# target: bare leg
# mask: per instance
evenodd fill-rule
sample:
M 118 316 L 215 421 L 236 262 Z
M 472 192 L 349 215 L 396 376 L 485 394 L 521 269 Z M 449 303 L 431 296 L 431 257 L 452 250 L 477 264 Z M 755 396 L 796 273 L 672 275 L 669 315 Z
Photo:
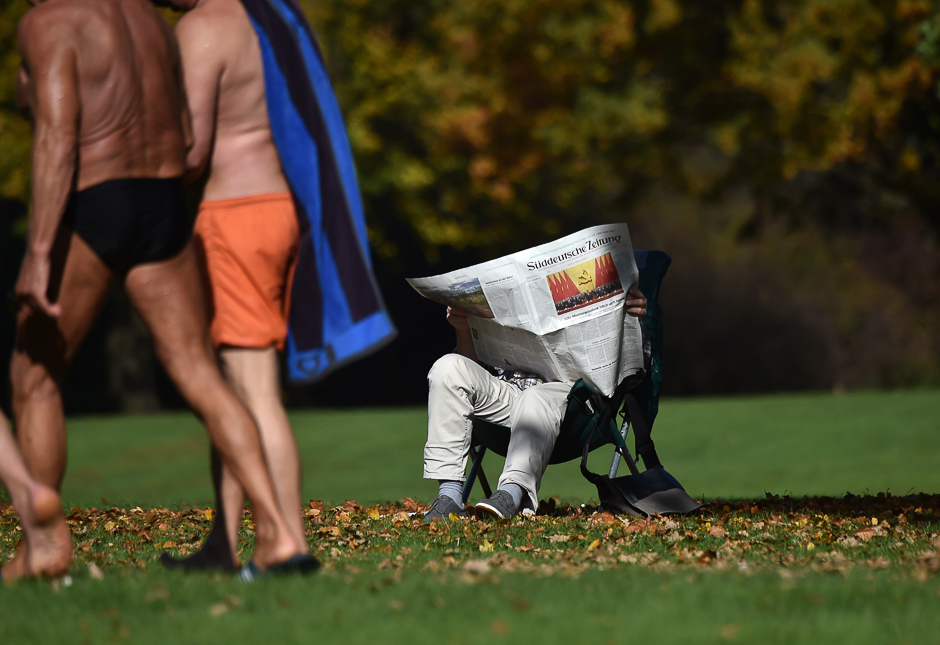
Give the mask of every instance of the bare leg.
M 38 488 L 19 494 L 25 509 L 34 506 L 35 519 L 31 520 L 18 509 L 27 537 L 14 559 L 3 568 L 3 575 L 9 578 L 40 574 L 56 575 L 66 558 L 63 554 L 67 547 L 68 561 L 73 555 L 67 527 L 59 509 L 58 492 L 65 471 L 67 451 L 65 424 L 61 395 L 61 383 L 68 365 L 97 315 L 112 283 L 113 275 L 82 239 L 63 226 L 53 251 L 53 275 L 49 298 L 61 305 L 62 315 L 55 320 L 23 306 L 18 313 L 17 338 L 11 362 L 11 376 L 14 414 L 22 457 Z M 52 518 L 47 512 L 51 507 L 57 510 Z M 9 482 L 12 497 L 15 485 Z
M 278 506 L 276 495 L 268 473 L 257 427 L 250 414 L 224 380 L 215 361 L 208 337 L 203 295 L 194 254 L 190 246 L 179 255 L 169 261 L 137 266 L 129 272 L 125 284 L 132 301 L 153 335 L 157 354 L 182 394 L 205 424 L 215 447 L 219 450 L 223 461 L 244 487 L 255 513 L 256 547 L 253 560 L 262 569 L 279 564 L 298 554 L 307 552 L 306 542 L 298 543 L 292 534 Z
M 301 470 L 300 457 L 295 438 L 281 401 L 276 349 L 272 346 L 264 349 L 225 347 L 220 354 L 226 378 L 257 422 L 266 459 L 281 510 L 295 538 L 302 543 L 306 541 L 301 510 Z M 198 553 L 179 560 L 165 556 L 160 559 L 167 568 L 226 568 L 236 550 L 238 529 L 244 503 L 244 491 L 230 471 L 220 465 L 217 453 L 213 448 L 212 467 L 218 513 L 209 535 Z
M 61 317 L 54 319 L 21 306 L 18 316 L 17 338 L 11 362 L 11 376 L 13 395 L 13 408 L 18 440 L 25 460 L 33 476 L 40 482 L 56 490 L 60 487 L 66 464 L 66 436 L 61 394 L 61 383 L 72 357 L 97 316 L 112 284 L 112 274 L 81 238 L 73 234 L 63 232 L 64 244 L 58 244 L 53 258 L 65 263 L 61 273 L 61 286 L 53 284 L 51 290 L 62 310 Z
M 217 514 L 206 540 L 197 552 L 189 556 L 177 558 L 166 552 L 161 553 L 160 560 L 164 567 L 171 570 L 183 569 L 200 570 L 225 570 L 232 571 L 238 569 L 237 550 L 237 531 L 244 506 L 244 493 L 241 487 L 231 474 L 227 471 L 227 484 L 222 484 L 223 468 L 221 456 L 214 446 L 210 450 L 212 480 L 215 493 Z M 223 491 L 234 490 L 237 494 L 237 502 L 223 503 L 226 496 Z
M 0 578 L 11 580 L 20 577 L 42 575 L 59 578 L 67 572 L 74 556 L 69 530 L 61 510 L 58 492 L 35 481 L 30 475 L 4 417 L 0 414 L 0 478 L 10 493 L 14 507 L 20 519 L 28 548 L 24 556 L 0 568 Z
M 219 351 L 226 377 L 257 422 L 266 459 L 280 507 L 296 540 L 306 543 L 301 512 L 301 465 L 299 452 L 293 432 L 281 401 L 276 349 L 272 346 L 264 349 L 237 348 L 227 347 Z M 228 508 L 235 509 L 241 508 L 243 494 L 239 491 L 226 491 L 227 478 L 223 469 L 223 493 L 232 496 L 231 501 L 224 495 L 222 502 L 235 502 Z

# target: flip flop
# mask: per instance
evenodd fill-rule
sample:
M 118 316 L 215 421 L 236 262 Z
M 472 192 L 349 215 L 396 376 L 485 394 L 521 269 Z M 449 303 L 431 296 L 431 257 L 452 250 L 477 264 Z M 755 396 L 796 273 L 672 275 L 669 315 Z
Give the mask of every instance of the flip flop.
M 277 575 L 291 574 L 295 573 L 304 575 L 312 573 L 318 570 L 320 566 L 320 561 L 312 555 L 306 554 L 298 554 L 277 565 L 272 566 L 265 570 L 261 570 L 253 561 L 249 561 L 241 570 L 237 576 L 244 582 L 251 582 L 257 579 L 270 576 Z

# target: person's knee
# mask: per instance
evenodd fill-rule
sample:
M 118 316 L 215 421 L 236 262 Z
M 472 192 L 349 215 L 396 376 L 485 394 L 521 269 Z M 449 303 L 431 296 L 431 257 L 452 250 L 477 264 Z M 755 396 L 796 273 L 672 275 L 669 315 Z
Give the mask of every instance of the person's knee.
M 165 347 L 162 351 L 158 351 L 158 356 L 167 373 L 185 399 L 192 405 L 197 405 L 197 401 L 202 399 L 200 393 L 216 392 L 223 382 L 220 370 L 213 357 L 201 348 L 182 348 L 178 351 L 168 351 Z
M 429 388 L 433 390 L 438 387 L 443 387 L 449 389 L 461 389 L 466 387 L 470 381 L 469 366 L 474 361 L 459 354 L 447 354 L 438 359 L 433 365 L 428 375 Z
M 11 382 L 13 395 L 16 400 L 23 401 L 32 398 L 45 398 L 58 396 L 60 391 L 60 382 L 61 378 L 56 375 L 45 365 L 33 362 L 21 354 L 15 353 L 11 361 Z

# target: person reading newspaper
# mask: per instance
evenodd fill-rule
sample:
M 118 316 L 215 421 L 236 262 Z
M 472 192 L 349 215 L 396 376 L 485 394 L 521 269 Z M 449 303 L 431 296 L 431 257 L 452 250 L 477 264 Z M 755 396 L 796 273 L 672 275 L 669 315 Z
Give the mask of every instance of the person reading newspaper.
M 566 406 L 566 398 L 574 382 L 552 380 L 531 372 L 489 366 L 477 360 L 468 312 L 448 305 L 447 320 L 456 330 L 456 351 L 439 358 L 429 371 L 428 439 L 424 449 L 424 478 L 439 481 L 439 494 L 424 514 L 424 521 L 447 520 L 450 516 L 467 517 L 462 495 L 467 457 L 469 453 L 473 420 L 477 418 L 510 428 L 510 439 L 504 467 L 492 496 L 477 503 L 473 510 L 478 518 L 508 519 L 527 509 L 537 510 L 540 484 L 559 433 Z M 646 316 L 647 298 L 635 287 L 628 290 L 623 306 L 627 314 L 639 320 Z

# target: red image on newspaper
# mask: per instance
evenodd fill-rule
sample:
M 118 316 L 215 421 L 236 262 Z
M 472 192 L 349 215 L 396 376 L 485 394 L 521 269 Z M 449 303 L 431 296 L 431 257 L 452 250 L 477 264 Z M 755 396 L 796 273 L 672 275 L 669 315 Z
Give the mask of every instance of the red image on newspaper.
M 557 313 L 561 315 L 596 303 L 622 293 L 623 289 L 619 275 L 609 252 L 595 259 L 550 275 L 547 278 Z

